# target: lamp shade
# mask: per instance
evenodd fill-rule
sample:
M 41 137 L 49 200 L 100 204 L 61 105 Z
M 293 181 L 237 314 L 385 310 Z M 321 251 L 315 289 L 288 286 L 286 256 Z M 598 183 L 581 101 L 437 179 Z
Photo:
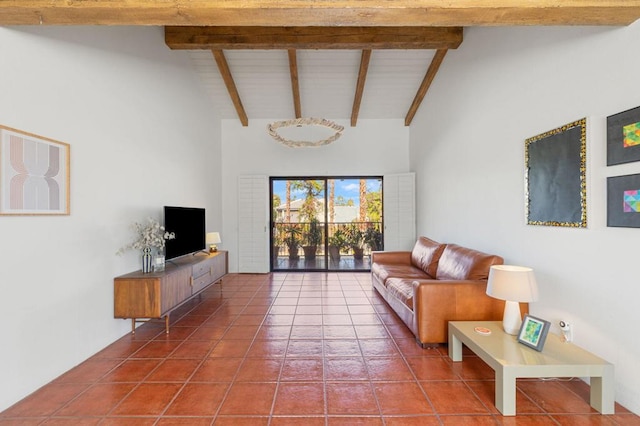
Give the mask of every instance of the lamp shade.
M 221 240 L 219 232 L 210 232 L 206 234 L 206 244 L 217 244 L 221 243 Z
M 495 265 L 490 268 L 487 286 L 486 294 L 495 298 L 508 301 L 523 302 L 532 302 L 538 300 L 538 289 L 535 277 L 532 269 L 527 267 L 508 265 Z

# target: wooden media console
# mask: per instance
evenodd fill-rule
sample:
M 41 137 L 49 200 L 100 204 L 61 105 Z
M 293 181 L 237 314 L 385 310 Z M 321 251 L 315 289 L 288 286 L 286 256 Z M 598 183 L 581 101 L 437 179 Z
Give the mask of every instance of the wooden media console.
M 164 271 L 148 273 L 137 271 L 114 278 L 114 318 L 132 319 L 132 333 L 135 333 L 136 322 L 140 319 L 165 319 L 165 331 L 169 334 L 169 318 L 172 311 L 199 294 L 211 285 L 221 280 L 228 270 L 228 253 L 224 251 L 217 251 L 207 255 L 203 254 L 198 254 L 187 256 L 167 262 L 166 266 Z

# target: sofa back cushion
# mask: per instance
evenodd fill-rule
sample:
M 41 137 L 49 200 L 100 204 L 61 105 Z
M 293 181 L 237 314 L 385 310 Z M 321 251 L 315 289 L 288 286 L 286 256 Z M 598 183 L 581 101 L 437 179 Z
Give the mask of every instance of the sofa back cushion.
M 418 268 L 421 269 L 431 277 L 435 278 L 439 260 L 445 248 L 445 244 L 441 244 L 425 237 L 419 237 L 411 253 L 411 260 L 413 265 Z
M 471 249 L 459 246 L 455 244 L 447 244 L 438 263 L 436 275 L 436 279 L 457 280 L 488 280 L 489 268 L 493 265 L 503 264 L 503 259 L 499 256 L 484 253 Z

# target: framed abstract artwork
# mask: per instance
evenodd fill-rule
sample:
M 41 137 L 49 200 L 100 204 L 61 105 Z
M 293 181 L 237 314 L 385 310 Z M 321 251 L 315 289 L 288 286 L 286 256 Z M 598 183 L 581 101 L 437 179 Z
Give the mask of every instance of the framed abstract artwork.
M 587 228 L 586 191 L 586 118 L 585 118 L 525 140 L 525 204 L 526 224 L 536 225 Z
M 632 162 L 640 160 L 640 106 L 632 109 L 607 117 L 607 166 Z
M 612 227 L 623 227 L 640 228 L 640 174 L 627 175 L 607 178 L 607 226 Z
M 545 320 L 526 314 L 523 319 L 522 324 L 517 337 L 517 341 L 538 351 L 542 351 L 550 328 L 550 323 Z
M 0 125 L 0 215 L 70 215 L 70 148 L 68 144 Z

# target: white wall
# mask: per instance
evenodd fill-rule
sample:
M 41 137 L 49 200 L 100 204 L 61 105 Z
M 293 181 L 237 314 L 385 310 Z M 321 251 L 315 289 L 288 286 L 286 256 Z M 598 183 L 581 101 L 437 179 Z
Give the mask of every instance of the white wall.
M 161 209 L 164 204 L 207 207 L 209 227 L 218 228 L 221 222 L 219 186 L 212 174 L 220 165 L 219 123 L 210 101 L 204 96 L 186 53 L 170 51 L 164 44 L 162 28 L 41 28 L 0 28 L 0 94 L 0 124 L 69 143 L 71 147 L 71 216 L 0 217 L 0 298 L 2 305 L 3 328 L 0 355 L 0 411 L 85 359 L 129 331 L 130 322 L 113 318 L 113 277 L 140 268 L 138 253 L 130 252 L 121 257 L 115 255 L 116 250 L 133 239 L 130 224 L 150 216 L 162 219 Z
M 240 175 L 289 176 L 351 176 L 382 175 L 392 173 L 403 173 L 409 171 L 409 128 L 405 127 L 402 120 L 358 120 L 357 127 L 350 127 L 348 120 L 333 120 L 345 127 L 342 137 L 332 144 L 321 147 L 309 148 L 289 148 L 277 142 L 268 135 L 266 128 L 269 123 L 276 120 L 250 120 L 248 127 L 242 127 L 238 120 L 222 120 L 222 155 L 224 159 L 222 167 L 222 202 L 224 206 L 223 217 L 224 226 L 221 247 L 229 251 L 229 269 L 233 272 L 238 270 L 237 240 L 238 194 L 237 180 Z
M 637 273 L 639 229 L 606 227 L 606 177 L 640 172 L 640 163 L 606 167 L 606 117 L 640 105 L 638 78 L 640 66 L 640 26 L 638 22 L 626 28 L 507 28 L 468 29 L 460 49 L 449 52 L 411 128 L 411 167 L 417 174 L 418 233 L 446 242 L 454 242 L 502 255 L 507 263 L 534 267 L 539 282 L 541 299 L 530 306 L 533 313 L 554 323 L 555 332 L 560 318 L 574 324 L 575 342 L 616 365 L 616 400 L 636 413 L 640 413 L 640 340 L 637 336 L 637 308 L 640 292 Z M 588 117 L 588 230 L 524 225 L 524 140 L 583 117 Z

